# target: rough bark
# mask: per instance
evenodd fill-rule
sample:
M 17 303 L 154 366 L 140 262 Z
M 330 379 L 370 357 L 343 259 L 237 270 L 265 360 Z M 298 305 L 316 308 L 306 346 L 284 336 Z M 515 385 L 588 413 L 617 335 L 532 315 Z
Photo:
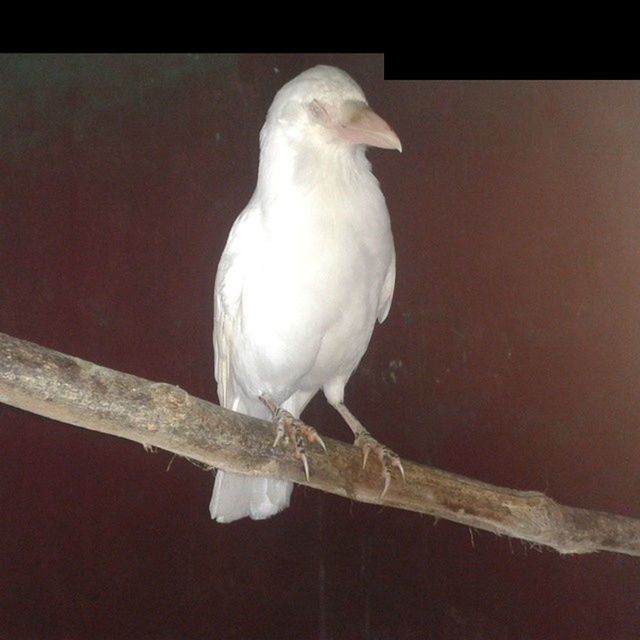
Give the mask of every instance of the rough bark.
M 0 333 L 0 402 L 60 421 L 160 448 L 214 467 L 248 474 L 281 477 L 353 500 L 409 510 L 553 548 L 561 553 L 585 553 L 603 550 L 640 556 L 640 520 L 561 505 L 542 493 L 518 491 L 494 486 L 405 460 L 406 482 L 396 477 L 384 498 L 379 497 L 382 487 L 379 463 L 373 458 L 363 471 L 361 451 L 350 445 L 326 438 L 327 454 L 318 447 L 310 447 L 307 453 L 312 475 L 307 481 L 301 464 L 286 447 L 271 448 L 275 429 L 267 422 L 230 411 L 190 395 L 178 387 L 150 381 L 113 370 Z

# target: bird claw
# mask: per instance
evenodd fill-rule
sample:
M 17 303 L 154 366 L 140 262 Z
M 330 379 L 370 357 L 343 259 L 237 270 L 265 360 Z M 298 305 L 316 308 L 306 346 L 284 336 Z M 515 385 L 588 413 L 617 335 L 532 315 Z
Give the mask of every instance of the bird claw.
M 284 437 L 286 441 L 288 438 L 285 434 L 285 430 L 281 423 L 278 421 L 276 425 L 276 436 L 271 448 L 275 448 L 283 437 Z
M 304 440 L 310 443 L 318 443 L 326 453 L 327 449 L 325 443 L 315 429 L 296 418 L 289 412 L 276 406 L 272 400 L 263 397 L 262 399 L 272 412 L 276 428 L 276 436 L 272 446 L 274 449 L 282 439 L 286 443 L 292 442 L 295 457 L 301 460 L 303 465 L 307 482 L 310 478 L 309 466 L 305 450 Z
M 398 469 L 404 481 L 406 481 L 405 472 L 399 456 L 387 447 L 381 444 L 376 440 L 366 431 L 356 437 L 354 444 L 363 449 L 363 469 L 365 468 L 370 451 L 374 451 L 382 464 L 382 475 L 384 479 L 384 484 L 380 499 L 385 496 L 390 486 L 392 477 L 391 473 L 393 466 Z

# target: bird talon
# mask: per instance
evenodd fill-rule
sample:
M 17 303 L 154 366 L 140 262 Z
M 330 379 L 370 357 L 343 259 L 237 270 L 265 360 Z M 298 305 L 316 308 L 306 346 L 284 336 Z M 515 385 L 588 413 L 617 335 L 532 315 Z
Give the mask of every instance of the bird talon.
M 398 468 L 400 472 L 404 482 L 406 482 L 406 477 L 404 469 L 399 457 L 394 457 L 392 463 L 392 465 Z
M 317 442 L 321 446 L 326 453 L 327 449 L 325 443 L 315 429 L 312 427 L 300 422 L 299 429 L 300 434 L 306 438 L 308 442 L 313 443 Z
M 299 456 L 302 460 L 307 481 L 309 481 L 310 477 L 309 472 L 309 468 L 307 459 L 306 455 L 303 453 Z
M 304 468 L 305 476 L 308 482 L 310 478 L 309 465 L 305 450 L 305 440 L 311 443 L 317 442 L 323 449 L 326 453 L 327 449 L 325 443 L 314 428 L 305 424 L 283 408 L 277 406 L 270 397 L 264 395 L 259 398 L 269 409 L 273 415 L 273 421 L 276 426 L 276 436 L 272 446 L 274 449 L 281 441 L 287 445 L 291 443 L 295 457 L 301 460 Z
M 327 450 L 327 449 L 325 444 L 320 436 L 316 433 L 315 436 L 315 441 L 318 442 L 323 449 L 326 454 Z
M 384 486 L 380 498 L 385 496 L 391 484 L 392 478 L 391 467 L 397 467 L 404 481 L 406 481 L 405 472 L 399 457 L 390 449 L 376 441 L 368 432 L 365 431 L 360 433 L 356 438 L 354 444 L 362 449 L 363 453 L 363 463 L 362 468 L 365 469 L 370 452 L 374 450 L 382 466 L 382 473 L 384 480 Z
M 368 457 L 370 452 L 370 448 L 368 445 L 364 445 L 363 448 L 363 462 L 362 469 L 365 469 Z
M 280 427 L 280 424 L 277 429 L 276 436 L 271 448 L 275 448 L 283 437 L 284 435 L 284 429 Z
M 388 490 L 391 483 L 391 475 L 385 467 L 385 472 L 383 473 L 385 480 L 383 489 L 380 495 L 380 498 L 384 498 L 384 497 Z

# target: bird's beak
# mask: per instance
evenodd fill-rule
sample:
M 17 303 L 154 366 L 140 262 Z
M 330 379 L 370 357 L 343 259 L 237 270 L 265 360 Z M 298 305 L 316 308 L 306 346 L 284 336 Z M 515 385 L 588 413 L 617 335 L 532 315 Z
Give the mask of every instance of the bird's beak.
M 363 144 L 380 148 L 402 150 L 401 142 L 396 134 L 385 121 L 372 110 L 365 102 L 355 101 L 347 101 L 341 106 L 336 128 L 338 135 L 342 138 L 354 144 Z

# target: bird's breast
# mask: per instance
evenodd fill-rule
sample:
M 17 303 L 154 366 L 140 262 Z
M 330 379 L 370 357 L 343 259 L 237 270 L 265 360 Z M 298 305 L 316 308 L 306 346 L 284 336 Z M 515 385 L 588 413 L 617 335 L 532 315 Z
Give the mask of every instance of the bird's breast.
M 320 194 L 294 192 L 260 211 L 260 222 L 255 231 L 261 242 L 254 243 L 243 280 L 239 344 L 243 344 L 243 375 L 264 381 L 281 380 L 284 386 L 302 384 L 311 387 L 320 385 L 338 370 L 351 371 L 366 349 L 377 315 L 383 281 L 393 258 L 393 245 L 387 209 L 382 196 L 362 194 L 348 197 L 335 192 Z
M 265 268 L 276 271 L 280 276 L 296 280 L 298 286 L 317 296 L 328 296 L 328 301 L 354 295 L 360 289 L 364 292 L 376 287 L 379 279 L 386 273 L 393 249 L 388 213 L 380 191 L 346 194 L 337 189 L 324 189 L 306 192 L 290 195 L 287 201 L 280 203 L 281 211 L 266 220 Z

